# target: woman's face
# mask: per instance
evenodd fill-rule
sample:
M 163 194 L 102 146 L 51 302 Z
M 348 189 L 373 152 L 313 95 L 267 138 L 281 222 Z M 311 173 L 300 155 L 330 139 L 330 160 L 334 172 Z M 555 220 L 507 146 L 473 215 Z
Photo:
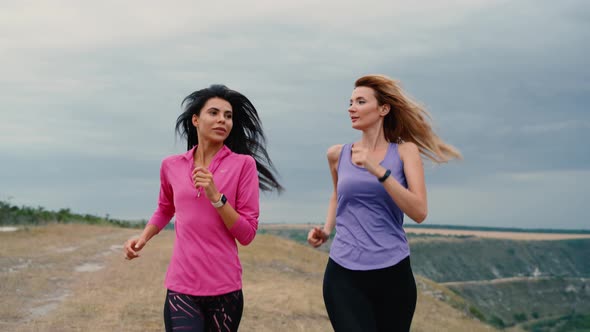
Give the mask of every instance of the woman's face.
M 218 98 L 210 98 L 205 104 L 201 110 L 199 115 L 193 115 L 192 121 L 194 126 L 196 127 L 199 135 L 199 141 L 206 140 L 215 143 L 223 143 L 228 136 L 233 126 L 233 111 L 230 103 L 224 99 Z
M 375 96 L 373 89 L 368 87 L 358 87 L 353 90 L 348 111 L 352 122 L 352 128 L 359 130 L 365 130 L 374 126 L 380 125 L 380 121 L 387 113 L 385 106 L 379 106 L 378 102 Z

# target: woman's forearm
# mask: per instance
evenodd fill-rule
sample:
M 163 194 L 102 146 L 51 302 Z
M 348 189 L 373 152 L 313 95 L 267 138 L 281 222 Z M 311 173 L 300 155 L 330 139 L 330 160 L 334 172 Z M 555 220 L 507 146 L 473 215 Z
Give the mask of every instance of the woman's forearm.
M 225 225 L 228 229 L 231 229 L 240 217 L 238 213 L 228 202 L 221 207 L 216 210 L 219 214 Z
M 425 220 L 427 213 L 427 203 L 425 197 L 424 199 L 403 186 L 393 177 L 389 176 L 383 183 L 385 189 L 398 207 L 410 218 L 419 223 Z M 384 174 L 387 170 L 381 166 L 377 174 Z
M 152 237 L 159 233 L 159 231 L 158 227 L 152 224 L 147 224 L 144 229 L 140 237 L 147 243 Z
M 324 230 L 328 236 L 331 234 L 335 227 L 336 215 L 336 213 L 337 199 L 335 191 L 331 196 L 329 203 L 329 205 L 325 224 L 324 226 Z

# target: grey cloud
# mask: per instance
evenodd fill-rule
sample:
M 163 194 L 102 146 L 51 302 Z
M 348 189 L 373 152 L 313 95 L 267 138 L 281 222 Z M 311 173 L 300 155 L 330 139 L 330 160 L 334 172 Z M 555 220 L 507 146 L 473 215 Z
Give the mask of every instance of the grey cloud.
M 264 220 L 322 222 L 332 186 L 324 153 L 331 144 L 352 142 L 360 135 L 351 129 L 346 110 L 354 78 L 367 73 L 384 73 L 400 79 L 409 93 L 426 104 L 442 137 L 462 150 L 465 161 L 426 169 L 432 207 L 430 221 L 442 223 L 504 225 L 496 219 L 479 217 L 476 209 L 466 208 L 461 216 L 454 212 L 465 206 L 485 206 L 488 214 L 493 216 L 493 206 L 502 206 L 504 220 L 512 216 L 525 219 L 525 225 L 545 224 L 542 212 L 529 217 L 516 202 L 517 198 L 532 202 L 539 199 L 537 192 L 554 188 L 588 195 L 582 184 L 588 179 L 589 156 L 581 142 L 590 140 L 586 124 L 590 122 L 586 108 L 590 101 L 589 71 L 587 67 L 589 6 L 583 1 L 549 2 L 457 2 L 446 8 L 402 8 L 385 1 L 377 10 L 357 20 L 356 4 L 336 9 L 340 16 L 328 12 L 329 2 L 308 16 L 303 6 L 271 8 L 262 12 L 246 9 L 240 18 L 225 16 L 192 24 L 190 15 L 181 15 L 176 23 L 166 18 L 161 32 L 150 36 L 151 28 L 139 29 L 115 39 L 109 31 L 95 33 L 96 43 L 81 42 L 77 33 L 58 47 L 17 48 L 6 52 L 2 85 L 0 147 L 3 171 L 1 195 L 10 195 L 21 202 L 136 219 L 149 217 L 157 197 L 159 161 L 166 155 L 184 151 L 184 142 L 174 138 L 173 128 L 182 98 L 195 89 L 221 82 L 246 94 L 258 108 L 269 139 L 269 150 L 288 192 L 281 197 L 263 196 Z M 539 172 L 562 179 L 573 170 L 582 181 L 561 183 L 542 180 L 537 186 L 515 181 L 513 201 L 506 198 L 506 191 L 491 180 L 495 174 Z M 560 195 L 551 196 L 559 205 L 571 204 L 572 211 L 556 209 L 568 217 L 567 226 L 587 227 L 573 216 L 584 210 L 581 204 L 566 203 Z M 113 193 L 112 184 L 121 186 Z

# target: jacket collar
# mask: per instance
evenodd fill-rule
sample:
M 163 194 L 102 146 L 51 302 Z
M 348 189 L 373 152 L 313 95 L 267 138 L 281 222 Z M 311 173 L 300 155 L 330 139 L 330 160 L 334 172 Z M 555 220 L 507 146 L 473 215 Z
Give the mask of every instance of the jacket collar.
M 219 166 L 222 161 L 227 157 L 233 153 L 225 144 L 223 146 L 214 156 L 208 168 L 210 172 L 214 172 Z M 194 154 L 198 146 L 199 145 L 195 145 L 195 146 L 182 155 L 188 162 L 189 160 L 191 167 L 194 162 Z

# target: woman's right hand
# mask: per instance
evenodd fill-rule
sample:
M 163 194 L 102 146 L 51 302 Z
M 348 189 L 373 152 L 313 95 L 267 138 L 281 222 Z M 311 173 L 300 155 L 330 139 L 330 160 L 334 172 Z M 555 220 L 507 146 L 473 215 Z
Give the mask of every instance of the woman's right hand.
M 137 238 L 130 239 L 125 243 L 124 248 L 125 259 L 130 260 L 139 257 L 139 256 L 138 252 L 145 246 L 146 242 L 141 236 Z
M 328 240 L 329 235 L 322 229 L 318 227 L 315 227 L 309 231 L 307 240 L 309 244 L 315 248 L 319 247 L 320 246 Z

